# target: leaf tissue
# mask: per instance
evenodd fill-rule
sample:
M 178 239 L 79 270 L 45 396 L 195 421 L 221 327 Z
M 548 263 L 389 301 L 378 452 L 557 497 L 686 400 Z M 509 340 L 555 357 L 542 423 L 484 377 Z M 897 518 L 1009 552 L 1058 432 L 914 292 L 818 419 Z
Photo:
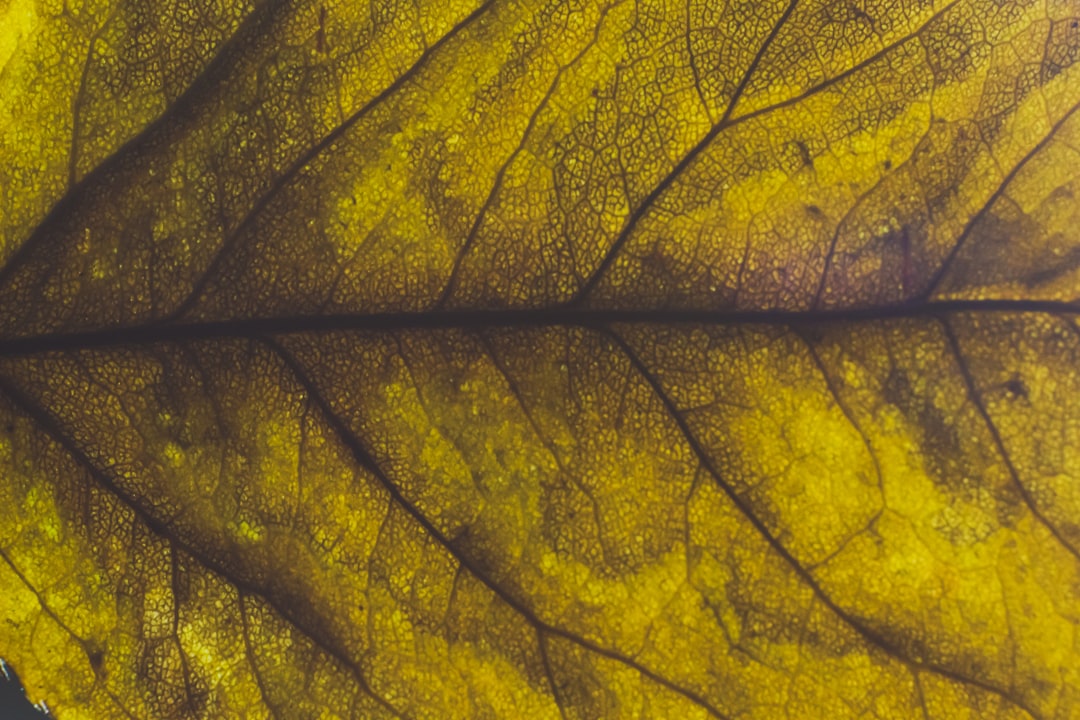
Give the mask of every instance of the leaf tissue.
M 115 718 L 878 718 L 1058 720 L 1080 717 L 1080 22 L 1078 0 L 104 0 L 0 0 L 0 655 L 59 720 Z

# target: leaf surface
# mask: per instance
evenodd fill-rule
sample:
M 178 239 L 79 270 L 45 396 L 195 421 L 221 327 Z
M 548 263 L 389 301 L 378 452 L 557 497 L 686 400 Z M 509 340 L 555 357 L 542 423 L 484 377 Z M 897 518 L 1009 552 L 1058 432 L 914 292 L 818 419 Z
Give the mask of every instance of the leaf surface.
M 9 0 L 0 52 L 0 150 L 9 180 L 0 184 L 0 507 L 0 652 L 60 718 L 384 717 L 1067 718 L 1080 711 L 1080 418 L 1068 400 L 1079 391 L 1080 165 L 1080 7 L 1073 2 L 745 3 L 595 1 L 181 4 L 171 13 L 132 3 L 74 6 Z

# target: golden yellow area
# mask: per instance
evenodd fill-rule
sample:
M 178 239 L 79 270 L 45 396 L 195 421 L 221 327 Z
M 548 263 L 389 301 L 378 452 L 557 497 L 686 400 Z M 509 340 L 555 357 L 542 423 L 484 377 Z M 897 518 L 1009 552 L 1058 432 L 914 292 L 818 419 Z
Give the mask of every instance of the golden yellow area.
M 0 655 L 60 720 L 72 718 L 890 718 L 1050 719 L 1080 716 L 1080 416 L 1080 291 L 1080 8 L 1073 2 L 712 0 L 422 0 L 115 3 L 105 0 L 0 0 Z
M 6 29 L 5 33 L 0 36 L 0 69 L 5 68 L 22 40 L 33 30 L 37 20 L 35 4 L 32 0 L 7 0 L 0 8 L 0 21 Z

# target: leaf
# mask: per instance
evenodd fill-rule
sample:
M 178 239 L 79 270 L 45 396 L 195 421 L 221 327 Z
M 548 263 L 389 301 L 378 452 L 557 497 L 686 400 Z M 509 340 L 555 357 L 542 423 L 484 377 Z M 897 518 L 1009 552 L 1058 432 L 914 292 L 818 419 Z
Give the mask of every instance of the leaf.
M 0 35 L 0 259 L 0 652 L 60 718 L 317 717 L 785 717 L 1068 718 L 1080 711 L 1080 417 L 1069 401 L 1080 390 L 1079 209 L 1080 7 L 1071 2 L 830 3 L 805 0 L 740 4 L 561 0 L 358 4 L 265 0 L 257 5 L 5 2 Z

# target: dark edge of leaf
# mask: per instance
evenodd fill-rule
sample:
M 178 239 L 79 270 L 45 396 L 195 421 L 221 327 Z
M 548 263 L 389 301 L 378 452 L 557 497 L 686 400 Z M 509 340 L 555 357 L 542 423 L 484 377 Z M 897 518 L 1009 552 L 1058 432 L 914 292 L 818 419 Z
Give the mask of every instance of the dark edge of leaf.
M 53 717 L 49 711 L 46 703 L 42 701 L 37 704 L 31 703 L 17 674 L 12 666 L 0 658 L 0 716 L 8 720 L 40 720 Z

